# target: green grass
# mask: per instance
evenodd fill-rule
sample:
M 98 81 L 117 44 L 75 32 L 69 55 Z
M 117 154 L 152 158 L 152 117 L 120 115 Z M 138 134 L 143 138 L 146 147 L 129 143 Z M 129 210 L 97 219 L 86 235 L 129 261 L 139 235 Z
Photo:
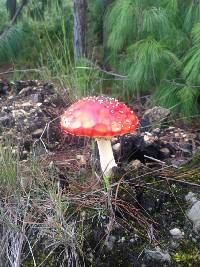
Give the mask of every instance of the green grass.
M 7 141 L 4 147 L 0 142 L 0 179 L 1 187 L 0 185 L 1 191 L 5 193 L 8 190 L 11 194 L 12 190 L 16 190 L 18 176 L 19 168 L 19 159 L 17 155 L 18 151 L 15 150 L 17 149 L 12 148 L 12 144 L 8 141 Z

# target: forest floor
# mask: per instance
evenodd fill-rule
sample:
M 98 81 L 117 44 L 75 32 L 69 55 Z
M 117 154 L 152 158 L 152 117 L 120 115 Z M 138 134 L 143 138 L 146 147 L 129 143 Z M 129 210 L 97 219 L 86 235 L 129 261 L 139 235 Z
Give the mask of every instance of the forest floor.
M 21 266 L 75 266 L 200 266 L 200 121 L 198 115 L 189 122 L 172 118 L 169 110 L 159 107 L 148 109 L 132 104 L 133 109 L 139 112 L 140 124 L 137 133 L 131 134 L 121 137 L 113 138 L 112 143 L 118 166 L 114 171 L 110 190 L 106 192 L 99 169 L 98 154 L 94 141 L 85 138 L 70 136 L 63 133 L 60 128 L 60 116 L 63 112 L 73 101 L 67 93 L 56 89 L 53 84 L 44 83 L 39 81 L 18 81 L 14 82 L 2 81 L 0 85 L 0 170 L 1 188 L 0 205 L 2 217 L 1 222 L 2 226 L 1 239 L 8 241 L 0 254 L 1 261 L 14 264 L 19 254 Z M 13 247 L 11 240 L 15 240 L 15 247 Z

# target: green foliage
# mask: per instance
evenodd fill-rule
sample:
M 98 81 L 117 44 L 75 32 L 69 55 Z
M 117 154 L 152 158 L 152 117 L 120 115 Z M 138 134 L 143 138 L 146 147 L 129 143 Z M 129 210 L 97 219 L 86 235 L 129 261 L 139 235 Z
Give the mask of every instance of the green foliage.
M 0 142 L 0 182 L 1 184 L 0 191 L 5 193 L 9 191 L 10 192 L 12 192 L 12 190 L 16 190 L 17 179 L 18 175 L 18 164 L 19 160 L 17 155 L 17 151 L 14 151 L 14 150 L 11 145 L 11 143 L 7 141 L 3 146 Z
M 22 39 L 23 35 L 23 31 L 21 26 L 15 25 L 6 30 L 1 36 L 0 34 L 0 62 L 4 62 L 8 60 L 17 56 L 20 50 L 21 46 Z
M 150 85 L 155 85 L 159 83 L 168 68 L 173 64 L 178 66 L 178 60 L 175 55 L 164 47 L 163 45 L 152 38 L 148 38 L 137 42 L 128 48 L 128 57 L 132 57 L 132 63 L 128 72 L 128 76 L 132 83 L 136 91 L 139 87 L 141 90 L 148 90 Z
M 198 84 L 200 83 L 200 67 L 199 69 L 200 63 L 200 23 L 199 23 L 195 25 L 192 31 L 193 41 L 193 45 L 189 51 L 185 56 L 184 60 L 185 66 L 183 70 L 183 75 L 184 77 L 189 83 Z
M 10 14 L 10 18 L 12 19 L 16 12 L 17 6 L 17 0 L 6 0 L 6 6 Z
M 145 35 L 148 34 L 149 34 L 158 38 L 159 39 L 164 38 L 169 35 L 171 30 L 169 18 L 168 20 L 167 12 L 164 9 L 160 8 L 152 7 L 148 9 L 145 9 L 142 14 L 142 25 L 141 30 Z
M 173 84 L 166 84 L 164 85 L 156 91 L 154 98 L 154 103 L 158 103 L 162 106 L 164 106 L 171 109 L 176 113 L 178 112 L 182 114 L 183 117 L 189 118 L 189 116 L 194 115 L 198 113 L 197 103 L 196 103 L 198 95 L 198 89 L 196 88 L 184 87 L 183 88 L 181 84 L 171 83 Z
M 197 114 L 199 108 L 198 99 L 200 95 L 198 88 L 200 84 L 199 68 L 200 64 L 200 24 L 198 23 L 200 19 L 200 5 L 199 1 L 184 1 L 172 0 L 156 1 L 158 0 L 144 1 L 116 0 L 112 7 L 108 12 L 106 19 L 105 28 L 107 32 L 107 46 L 110 50 L 109 59 L 110 65 L 127 76 L 126 83 L 130 95 L 135 91 L 142 93 L 153 93 L 156 103 L 180 112 L 184 116 L 189 116 Z
M 107 15 L 105 24 L 107 29 L 109 33 L 107 44 L 109 48 L 110 48 L 116 52 L 121 49 L 123 48 L 123 46 L 128 42 L 129 44 L 131 40 L 130 40 L 133 35 L 137 30 L 136 17 L 139 16 L 139 10 L 135 4 L 134 1 L 128 0 L 126 1 L 120 0 L 116 2 L 116 3 Z
M 188 7 L 186 7 L 184 23 L 184 27 L 189 33 L 193 27 L 196 23 L 200 22 L 200 3 L 197 1 L 189 1 L 191 2 Z
M 1 34 L 7 25 L 9 21 L 9 16 L 6 9 L 5 2 L 4 4 L 1 0 L 0 3 L 0 32 Z

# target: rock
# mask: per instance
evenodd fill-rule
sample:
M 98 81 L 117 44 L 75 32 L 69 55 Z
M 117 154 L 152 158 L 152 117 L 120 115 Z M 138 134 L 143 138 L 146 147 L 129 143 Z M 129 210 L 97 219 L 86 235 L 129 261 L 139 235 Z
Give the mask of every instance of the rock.
M 195 193 L 191 192 L 189 192 L 185 197 L 186 201 L 191 202 L 189 203 L 193 204 L 198 201 L 198 200 Z
M 145 249 L 145 257 L 147 261 L 151 261 L 152 263 L 152 261 L 156 263 L 160 263 L 169 262 L 171 261 L 171 258 L 168 252 L 167 251 L 163 251 L 158 247 L 157 246 L 155 250 L 149 250 Z
M 181 232 L 182 231 L 178 228 L 174 228 L 170 230 L 170 233 L 174 239 L 178 240 L 183 238 L 184 234 L 185 233 Z
M 35 93 L 37 94 L 32 94 L 30 97 L 31 102 L 38 103 L 39 102 L 43 102 L 44 98 L 44 95 L 41 93 Z
M 13 126 L 14 122 L 13 119 L 14 118 L 6 113 L 2 113 L 4 112 L 0 113 L 0 126 L 6 127 L 10 128 L 9 127 Z
M 183 156 L 187 156 L 185 157 L 189 156 L 188 157 L 192 156 L 192 152 L 193 148 L 191 144 L 186 144 L 182 145 L 179 149 L 183 152 Z
M 32 137 L 35 138 L 40 138 L 44 130 L 43 128 L 38 128 L 40 129 L 36 129 L 33 133 L 32 131 Z
M 45 83 L 43 86 L 44 90 L 48 91 L 50 94 L 54 94 L 55 93 L 54 89 L 54 85 L 51 83 Z
M 51 103 L 51 99 L 50 98 L 46 98 L 44 101 L 45 106 L 46 105 L 50 105 Z
M 157 107 L 157 106 L 151 109 L 148 109 L 144 114 L 140 121 L 140 126 L 141 124 L 142 131 L 150 131 L 156 128 L 162 128 L 164 121 L 165 123 L 170 114 L 170 110 L 162 107 Z
M 19 92 L 20 97 L 21 96 L 27 96 L 31 94 L 32 92 L 32 87 L 29 86 L 24 88 Z
M 121 149 L 121 145 L 118 141 L 118 143 L 114 144 L 112 147 L 115 152 L 119 153 Z
M 115 242 L 116 241 L 116 237 L 112 235 L 110 235 L 105 242 L 106 247 L 107 245 L 108 250 L 112 250 Z
M 177 249 L 180 245 L 180 242 L 172 240 L 169 245 L 171 246 L 169 247 L 173 250 Z
M 20 103 L 20 106 L 24 108 L 29 108 L 29 110 L 31 106 L 32 108 L 32 103 L 29 102 L 31 101 L 25 101 L 27 102 Z
M 20 159 L 23 160 L 27 159 L 28 156 L 28 152 L 26 150 L 22 151 L 22 153 L 20 155 Z
M 188 211 L 187 214 L 188 218 L 193 222 L 193 227 L 195 231 L 196 231 L 200 230 L 200 201 L 198 201 L 200 200 L 196 201 Z
M 169 149 L 166 147 L 164 147 L 160 149 L 161 155 L 161 159 L 164 159 L 169 157 L 171 153 Z
M 141 161 L 136 159 L 136 160 L 131 161 L 129 164 L 129 166 L 136 170 L 138 170 L 142 165 Z
M 10 113 L 13 109 L 13 107 L 11 105 L 10 107 L 4 106 L 3 108 L 2 106 L 2 111 L 8 113 Z
M 30 152 L 32 143 L 31 141 L 27 139 L 27 141 L 26 139 L 23 143 L 24 150 L 28 151 L 29 152 Z
M 148 132 L 146 132 L 143 134 L 144 142 L 148 145 L 153 144 L 157 139 L 158 141 L 158 137 Z
M 85 155 L 77 155 L 76 158 L 80 161 L 78 162 L 82 165 L 85 165 L 86 163 L 86 159 Z

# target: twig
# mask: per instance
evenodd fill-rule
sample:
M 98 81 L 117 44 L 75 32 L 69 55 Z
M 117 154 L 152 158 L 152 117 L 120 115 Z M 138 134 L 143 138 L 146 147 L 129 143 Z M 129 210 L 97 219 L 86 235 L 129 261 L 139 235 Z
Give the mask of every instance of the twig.
M 4 72 L 0 72 L 0 75 L 8 74 L 16 72 L 41 72 L 41 69 L 23 69 L 21 70 L 9 70 Z
M 94 69 L 99 71 L 110 75 L 113 76 L 123 79 L 127 79 L 127 76 L 126 76 L 112 72 L 107 71 L 102 69 L 99 67 L 95 65 L 92 67 L 75 67 L 78 69 Z
M 190 182 L 182 180 L 177 180 L 179 179 L 172 178 L 161 176 L 157 176 L 158 178 L 167 180 L 171 181 L 169 180 L 176 182 L 186 184 L 191 186 L 195 186 L 200 187 L 200 184 Z
M 148 159 L 149 159 L 162 164 L 166 165 L 166 163 L 165 162 L 152 157 L 145 155 L 143 156 Z
M 33 147 L 36 146 L 34 145 L 40 141 L 44 147 L 47 154 L 49 153 L 48 149 L 47 149 L 45 144 L 42 138 L 46 131 L 47 131 L 47 135 L 49 131 L 49 125 L 53 122 L 59 118 L 61 117 L 59 116 L 55 118 L 46 124 L 42 133 L 40 137 L 38 138 L 40 139 L 35 140 L 33 144 Z

